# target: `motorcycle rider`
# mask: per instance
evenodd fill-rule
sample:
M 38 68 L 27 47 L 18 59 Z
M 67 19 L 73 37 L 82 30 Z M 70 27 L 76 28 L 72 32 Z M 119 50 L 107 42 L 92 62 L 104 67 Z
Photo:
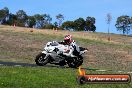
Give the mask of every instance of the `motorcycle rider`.
M 78 56 L 80 51 L 79 46 L 78 47 L 75 41 L 76 40 L 72 40 L 72 36 L 71 35 L 67 35 L 64 37 L 64 41 L 59 42 L 59 44 L 68 45 L 69 46 L 69 50 L 68 48 L 67 53 L 65 53 L 66 56 L 70 56 L 73 52 L 73 55 Z

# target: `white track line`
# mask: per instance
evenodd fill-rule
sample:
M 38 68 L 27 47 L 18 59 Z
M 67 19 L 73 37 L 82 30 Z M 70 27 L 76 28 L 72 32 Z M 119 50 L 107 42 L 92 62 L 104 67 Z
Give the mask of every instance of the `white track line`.
M 106 71 L 108 70 L 106 70 L 95 70 L 98 71 L 103 71 L 101 72 Z
M 124 71 L 118 71 L 120 73 Z
M 126 73 L 132 74 L 132 72 L 128 72 Z
M 132 74 L 132 72 L 120 71 L 115 71 L 121 73 L 125 73 Z M 105 72 L 110 70 L 95 70 L 99 72 Z
M 13 65 L 17 67 L 22 66 L 20 65 Z
M 0 64 L 0 65 L 4 65 L 2 64 Z
M 132 72 L 120 71 L 115 71 L 121 73 L 125 73 L 132 74 Z M 97 70 L 95 71 L 102 72 L 111 71 L 109 70 Z M 112 72 L 114 72 L 113 70 Z

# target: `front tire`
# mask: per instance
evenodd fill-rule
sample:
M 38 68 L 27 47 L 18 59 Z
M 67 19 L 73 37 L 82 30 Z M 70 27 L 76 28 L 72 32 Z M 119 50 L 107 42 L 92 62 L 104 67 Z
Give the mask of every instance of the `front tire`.
M 49 58 L 44 59 L 46 55 L 47 54 L 42 53 L 39 53 L 36 57 L 35 61 L 37 65 L 42 66 L 46 65 L 49 61 Z

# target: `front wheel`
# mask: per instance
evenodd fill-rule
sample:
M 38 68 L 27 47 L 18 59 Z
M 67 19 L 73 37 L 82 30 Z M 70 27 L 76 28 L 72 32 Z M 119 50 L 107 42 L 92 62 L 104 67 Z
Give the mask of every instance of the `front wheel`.
M 42 66 L 46 65 L 49 61 L 49 58 L 47 58 L 49 57 L 45 58 L 46 56 L 47 55 L 43 53 L 39 53 L 36 57 L 35 61 L 37 65 Z

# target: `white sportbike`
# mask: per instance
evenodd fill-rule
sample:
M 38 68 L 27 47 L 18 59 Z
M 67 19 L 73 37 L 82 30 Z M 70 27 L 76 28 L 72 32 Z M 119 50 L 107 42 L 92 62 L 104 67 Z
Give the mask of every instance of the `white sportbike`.
M 76 52 L 75 48 L 74 48 L 71 46 L 60 44 L 58 42 L 54 41 L 52 42 L 48 42 L 44 48 L 44 50 L 36 56 L 36 57 L 35 61 L 37 65 L 42 66 L 46 65 L 48 63 L 62 66 L 67 65 L 72 68 L 76 68 L 80 66 L 80 64 L 81 66 L 83 62 L 83 58 L 82 55 L 88 50 L 85 48 L 79 47 L 79 52 Z

